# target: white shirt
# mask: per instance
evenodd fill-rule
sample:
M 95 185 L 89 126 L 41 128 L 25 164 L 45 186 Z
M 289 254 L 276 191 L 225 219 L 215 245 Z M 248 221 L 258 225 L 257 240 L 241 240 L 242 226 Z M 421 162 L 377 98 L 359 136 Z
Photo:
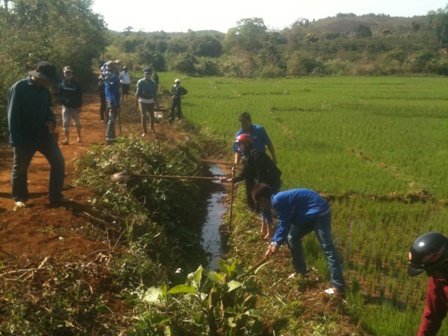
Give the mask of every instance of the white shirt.
M 119 76 L 120 78 L 120 83 L 123 84 L 130 84 L 130 77 L 129 73 L 128 73 L 124 71 L 122 71 Z

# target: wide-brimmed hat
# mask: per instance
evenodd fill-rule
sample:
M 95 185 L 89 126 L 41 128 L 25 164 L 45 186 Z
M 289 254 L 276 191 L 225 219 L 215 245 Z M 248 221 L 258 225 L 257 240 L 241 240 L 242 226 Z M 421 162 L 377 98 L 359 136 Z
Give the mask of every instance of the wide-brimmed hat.
M 37 65 L 36 69 L 29 72 L 29 75 L 33 76 L 33 77 L 45 80 L 52 81 L 56 81 L 57 79 L 56 69 L 54 65 L 46 61 L 40 61 Z

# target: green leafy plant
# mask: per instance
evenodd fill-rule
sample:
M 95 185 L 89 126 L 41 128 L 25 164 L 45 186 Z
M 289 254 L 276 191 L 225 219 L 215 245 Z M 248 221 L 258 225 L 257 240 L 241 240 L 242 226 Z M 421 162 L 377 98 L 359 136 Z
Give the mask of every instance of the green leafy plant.
M 221 259 L 218 266 L 219 272 L 206 270 L 200 265 L 196 271 L 188 274 L 184 284 L 177 285 L 169 289 L 165 285 L 150 288 L 143 294 L 142 301 L 145 308 L 140 317 L 139 321 L 134 328 L 134 335 L 158 332 L 168 335 L 227 335 L 231 336 L 244 335 L 262 335 L 263 329 L 262 321 L 263 317 L 261 311 L 256 308 L 257 296 L 261 294 L 256 282 L 256 277 L 248 272 L 244 272 L 239 263 L 235 260 L 226 261 Z M 266 264 L 259 266 L 255 272 Z

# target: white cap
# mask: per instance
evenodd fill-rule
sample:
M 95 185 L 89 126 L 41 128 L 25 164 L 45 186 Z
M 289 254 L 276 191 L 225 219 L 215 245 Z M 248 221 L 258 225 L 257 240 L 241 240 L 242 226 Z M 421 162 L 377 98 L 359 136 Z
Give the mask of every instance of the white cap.
M 180 82 L 180 80 L 179 79 L 175 79 L 174 83 Z

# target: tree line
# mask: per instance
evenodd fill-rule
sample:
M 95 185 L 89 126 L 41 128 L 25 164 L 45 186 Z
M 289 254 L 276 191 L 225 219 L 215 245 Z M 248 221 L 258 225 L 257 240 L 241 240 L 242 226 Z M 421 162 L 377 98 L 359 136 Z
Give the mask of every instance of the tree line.
M 383 14 L 360 15 L 339 13 L 336 17 L 313 21 L 301 18 L 283 30 L 273 31 L 268 29 L 262 18 L 247 18 L 241 20 L 225 34 L 214 31 L 190 31 L 186 33 L 146 32 L 134 32 L 132 27 L 127 27 L 121 32 L 109 31 L 102 17 L 91 10 L 92 0 L 34 0 L 4 0 L 0 5 L 0 69 L 3 75 L 0 79 L 0 135 L 6 135 L 6 94 L 8 87 L 34 67 L 39 60 L 49 60 L 60 70 L 66 65 L 71 65 L 80 81 L 88 81 L 93 69 L 97 69 L 105 59 L 119 59 L 130 68 L 138 69 L 150 65 L 157 71 L 172 71 L 194 76 L 222 76 L 246 78 L 261 77 L 361 75 L 448 75 L 448 7 L 429 12 L 426 16 L 410 18 L 392 18 Z
M 189 31 L 185 33 L 168 33 L 161 31 L 149 33 L 132 31 L 132 27 L 128 27 L 122 32 L 110 32 L 111 42 L 106 52 L 110 58 L 120 58 L 128 65 L 136 67 L 143 64 L 150 64 L 158 71 L 171 71 L 184 73 L 193 76 L 213 76 L 260 77 L 358 75 L 448 75 L 448 59 L 446 55 L 448 44 L 448 8 L 430 12 L 425 16 L 409 18 L 392 18 L 383 14 L 369 14 L 361 16 L 339 13 L 335 17 L 311 22 L 305 19 L 299 19 L 289 27 L 279 31 L 270 31 L 261 18 L 242 19 L 225 34 L 214 31 Z

